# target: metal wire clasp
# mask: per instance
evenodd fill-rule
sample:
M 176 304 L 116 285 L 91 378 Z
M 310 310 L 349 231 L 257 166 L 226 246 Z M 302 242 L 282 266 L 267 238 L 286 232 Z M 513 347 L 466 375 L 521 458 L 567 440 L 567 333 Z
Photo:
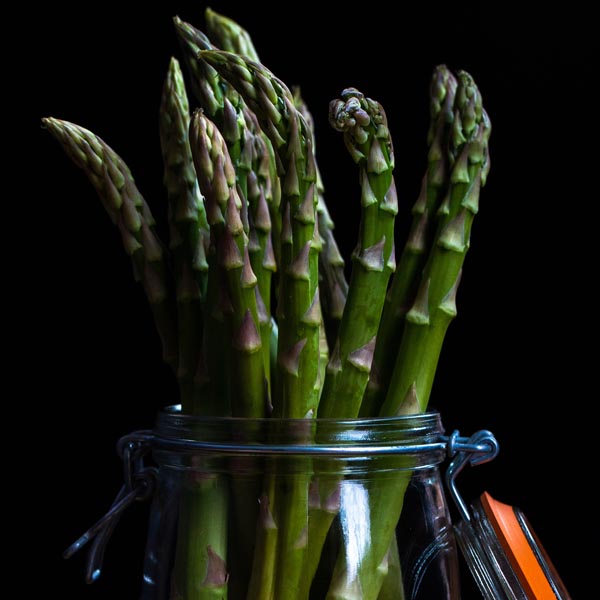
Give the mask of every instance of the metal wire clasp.
M 155 487 L 157 476 L 157 468 L 146 466 L 145 458 L 151 447 L 153 436 L 151 431 L 144 430 L 131 433 L 121 438 L 117 444 L 117 451 L 123 462 L 124 474 L 124 483 L 107 513 L 63 552 L 63 558 L 68 559 L 84 547 L 88 542 L 92 541 L 87 560 L 86 574 L 85 578 L 87 583 L 91 583 L 100 578 L 106 546 L 123 512 L 136 501 L 143 501 L 150 497 Z
M 480 430 L 467 439 L 461 438 L 458 431 L 454 431 L 447 439 L 447 453 L 451 461 L 446 470 L 445 475 L 446 485 L 452 498 L 464 520 L 470 521 L 471 517 L 467 506 L 456 487 L 456 478 L 468 462 L 474 466 L 491 461 L 498 455 L 499 445 L 493 434 L 487 430 Z

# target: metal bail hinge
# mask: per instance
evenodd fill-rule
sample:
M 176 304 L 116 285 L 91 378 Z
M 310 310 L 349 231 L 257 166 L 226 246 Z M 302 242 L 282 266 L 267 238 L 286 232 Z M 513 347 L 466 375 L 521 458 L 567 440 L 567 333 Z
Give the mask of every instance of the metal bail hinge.
M 131 433 L 121 438 L 117 444 L 117 451 L 123 462 L 124 472 L 124 483 L 107 513 L 63 552 L 63 556 L 66 560 L 83 548 L 88 542 L 92 541 L 87 560 L 86 575 L 86 583 L 92 583 L 100 577 L 106 546 L 123 512 L 136 501 L 143 501 L 150 497 L 154 489 L 157 476 L 156 468 L 147 466 L 144 460 L 150 449 L 153 438 L 152 432 L 144 430 Z
M 445 477 L 447 488 L 463 519 L 467 521 L 472 520 L 468 508 L 456 487 L 456 478 L 468 462 L 474 466 L 491 461 L 498 455 L 499 445 L 493 434 L 487 430 L 480 430 L 468 438 L 461 438 L 458 431 L 454 431 L 447 439 L 447 454 L 452 459 L 446 470 Z

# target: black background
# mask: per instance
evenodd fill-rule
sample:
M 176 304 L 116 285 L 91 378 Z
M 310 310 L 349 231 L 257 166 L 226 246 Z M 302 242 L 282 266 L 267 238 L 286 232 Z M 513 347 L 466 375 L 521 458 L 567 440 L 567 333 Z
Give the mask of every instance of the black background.
M 458 428 L 463 435 L 490 428 L 500 442 L 501 453 L 493 463 L 466 471 L 459 483 L 469 501 L 485 489 L 497 499 L 520 507 L 530 520 L 574 598 L 584 598 L 592 580 L 583 542 L 597 530 L 593 487 L 599 469 L 589 441 L 596 436 L 594 322 L 596 318 L 594 222 L 598 161 L 591 130 L 598 118 L 590 16 L 570 3 L 566 9 L 512 10 L 502 3 L 465 3 L 458 7 L 397 7 L 397 15 L 375 1 L 354 9 L 350 4 L 323 2 L 273 8 L 266 4 L 213 1 L 211 7 L 240 21 L 252 34 L 263 63 L 289 84 L 299 84 L 316 120 L 317 150 L 340 246 L 348 258 L 354 244 L 359 215 L 356 173 L 338 134 L 327 125 L 327 102 L 352 85 L 384 104 L 395 143 L 397 184 L 401 203 L 397 236 L 403 236 L 425 166 L 429 78 L 436 63 L 469 71 L 477 81 L 493 124 L 491 143 L 492 170 L 482 196 L 458 299 L 459 313 L 446 338 L 432 399 L 448 431 Z M 175 401 L 176 387 L 161 358 L 145 298 L 134 282 L 118 237 L 84 175 L 71 165 L 58 145 L 39 126 L 39 118 L 50 115 L 76 122 L 102 136 L 128 163 L 139 187 L 160 220 L 165 213 L 157 119 L 162 84 L 170 56 L 179 53 L 171 21 L 173 14 L 202 27 L 202 3 L 181 1 L 153 8 L 114 2 L 65 8 L 50 4 L 12 22 L 22 35 L 13 52 L 21 66 L 18 95 L 25 97 L 27 134 L 15 165 L 21 190 L 10 204 L 17 212 L 17 254 L 25 259 L 12 295 L 25 310 L 18 363 L 24 367 L 19 415 L 37 426 L 32 458 L 17 467 L 27 486 L 16 497 L 34 498 L 22 522 L 27 531 L 18 563 L 27 570 L 29 584 L 65 599 L 136 598 L 141 568 L 147 507 L 137 506 L 127 514 L 109 546 L 103 579 L 89 588 L 83 582 L 83 555 L 63 563 L 60 552 L 107 509 L 121 482 L 120 464 L 113 447 L 122 434 L 152 425 L 157 410 Z M 464 600 L 478 597 L 468 588 Z

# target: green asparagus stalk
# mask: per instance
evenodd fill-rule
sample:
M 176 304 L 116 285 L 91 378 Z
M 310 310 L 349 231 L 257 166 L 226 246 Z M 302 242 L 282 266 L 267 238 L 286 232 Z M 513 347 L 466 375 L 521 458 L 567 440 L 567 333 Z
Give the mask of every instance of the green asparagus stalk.
M 260 133 L 253 136 L 254 142 L 252 165 L 247 177 L 247 192 L 250 235 L 248 246 L 252 268 L 257 278 L 257 300 L 263 356 L 265 368 L 265 376 L 269 390 L 269 399 L 271 396 L 271 383 L 270 350 L 272 331 L 271 306 L 271 293 L 273 276 L 277 268 L 272 239 L 272 223 L 271 218 L 273 198 L 273 186 L 269 164 L 269 152 L 264 138 Z M 252 120 L 248 110 L 245 110 L 248 120 Z M 258 124 L 251 126 L 258 132 Z
M 205 17 L 208 34 L 210 39 L 222 50 L 241 55 L 255 62 L 260 62 L 256 49 L 249 33 L 237 23 L 231 19 L 217 13 L 208 7 L 205 12 Z
M 368 379 L 373 349 L 389 278 L 394 268 L 394 224 L 397 206 L 392 170 L 394 166 L 392 144 L 384 111 L 380 104 L 365 97 L 354 88 L 343 91 L 341 100 L 333 101 L 330 106 L 330 119 L 333 127 L 344 132 L 344 141 L 360 170 L 362 215 L 358 246 L 353 257 L 353 267 L 347 299 L 335 347 L 329 363 L 318 416 L 352 418 L 357 416 Z M 340 482 L 318 478 L 313 481 L 314 490 L 309 515 L 309 550 L 306 555 L 305 569 L 310 581 L 314 575 L 326 536 L 339 508 Z
M 216 125 L 227 143 L 228 151 L 236 172 L 244 197 L 246 196 L 246 176 L 251 167 L 252 145 L 252 138 L 246 138 L 246 124 L 242 114 L 243 102 L 235 90 L 224 81 L 218 72 L 209 65 L 198 59 L 199 51 L 215 49 L 213 45 L 205 34 L 191 25 L 175 16 L 174 21 L 177 34 L 184 52 L 185 61 L 189 71 L 192 88 L 201 108 Z
M 334 234 L 334 224 L 327 207 L 324 194 L 324 186 L 320 170 L 317 163 L 316 168 L 317 179 L 316 184 L 318 199 L 317 210 L 319 234 L 321 238 L 323 247 L 319 255 L 319 264 L 320 296 L 323 312 L 328 346 L 332 348 L 336 341 L 340 322 L 342 317 L 348 291 L 348 285 L 345 274 L 345 262 L 339 250 Z M 299 86 L 293 89 L 295 105 L 304 118 L 312 135 L 313 149 L 316 152 L 314 128 L 314 119 L 301 95 Z
M 385 558 L 385 573 L 382 585 L 377 600 L 405 600 L 405 593 L 403 585 L 402 571 L 397 538 L 393 537 L 387 554 Z
M 213 49 L 213 45 L 205 34 L 190 24 L 175 16 L 173 20 L 186 67 L 188 71 L 191 91 L 201 107 L 213 121 L 218 121 L 223 110 L 224 104 L 223 100 L 224 94 L 220 77 L 216 70 L 198 59 L 198 55 L 201 50 Z
M 430 88 L 430 128 L 428 134 L 428 165 L 419 196 L 413 207 L 413 221 L 403 250 L 399 258 L 397 270 L 386 298 L 377 336 L 377 341 L 368 385 L 361 406 L 360 417 L 377 416 L 383 403 L 395 362 L 398 342 L 402 337 L 406 314 L 414 299 L 436 224 L 436 212 L 447 190 L 448 154 L 448 139 L 453 118 L 453 109 L 456 86 L 455 78 L 445 65 L 439 65 L 434 71 Z
M 330 121 L 333 127 L 343 132 L 346 146 L 360 170 L 362 214 L 358 245 L 353 256 L 353 268 L 345 307 L 336 344 L 332 352 L 319 409 L 319 417 L 357 417 L 369 376 L 378 328 L 389 279 L 395 268 L 394 249 L 394 221 L 398 210 L 395 186 L 392 173 L 394 166 L 393 149 L 384 109 L 378 104 L 351 87 L 342 93 L 342 99 L 333 101 L 330 106 Z
M 456 295 L 465 258 L 469 245 L 472 222 L 477 211 L 480 189 L 484 184 L 489 167 L 488 142 L 491 126 L 482 104 L 478 88 L 469 73 L 459 72 L 456 92 L 453 124 L 450 140 L 451 169 L 448 193 L 438 210 L 438 226 L 413 304 L 407 313 L 403 334 L 386 398 L 381 410 L 382 415 L 395 415 L 407 398 L 416 397 L 421 410 L 426 410 L 442 345 L 447 328 L 456 314 Z
M 228 499 L 227 486 L 222 474 L 200 472 L 192 473 L 193 477 L 184 483 L 182 490 L 177 539 L 177 545 L 172 579 L 171 598 L 189 600 L 226 600 L 228 595 L 227 548 L 227 519 Z
M 322 240 L 323 248 L 319 256 L 320 278 L 320 294 L 325 323 L 326 337 L 329 347 L 333 348 L 338 335 L 340 323 L 343 315 L 348 293 L 348 284 L 345 274 L 345 262 L 339 250 L 334 234 L 334 223 L 326 206 L 324 196 L 319 194 L 317 211 L 319 232 Z
M 201 297 L 206 294 L 208 264 L 206 258 L 209 240 L 209 230 L 204 207 L 204 201 L 200 193 L 189 145 L 188 134 L 190 117 L 188 101 L 178 61 L 173 58 L 170 63 L 161 101 L 159 128 L 164 167 L 164 182 L 167 189 L 169 204 L 170 247 L 175 275 L 178 319 L 179 360 L 178 375 L 183 411 L 187 413 L 199 412 L 199 408 L 194 406 L 194 399 L 202 394 L 203 384 L 194 394 L 194 384 L 196 372 L 201 355 L 202 317 Z
M 242 203 L 236 183 L 235 171 L 224 139 L 215 125 L 200 111 L 195 111 L 190 128 L 191 147 L 198 178 L 206 198 L 208 219 L 211 230 L 211 244 L 214 248 L 222 284 L 221 292 L 226 299 L 227 305 L 224 315 L 231 333 L 231 368 L 235 371 L 232 380 L 232 409 L 235 416 L 258 417 L 265 415 L 265 374 L 259 329 L 259 319 L 256 290 L 257 280 L 250 263 L 248 229 L 244 225 L 241 212 Z
M 166 252 L 154 229 L 155 222 L 148 205 L 140 193 L 126 164 L 104 141 L 88 130 L 69 122 L 52 118 L 43 118 L 42 123 L 57 140 L 74 163 L 83 170 L 95 188 L 111 220 L 119 229 L 125 250 L 131 258 L 135 277 L 142 285 L 152 310 L 154 321 L 162 343 L 164 361 L 177 373 L 178 367 L 178 349 L 175 307 L 171 290 L 172 286 Z

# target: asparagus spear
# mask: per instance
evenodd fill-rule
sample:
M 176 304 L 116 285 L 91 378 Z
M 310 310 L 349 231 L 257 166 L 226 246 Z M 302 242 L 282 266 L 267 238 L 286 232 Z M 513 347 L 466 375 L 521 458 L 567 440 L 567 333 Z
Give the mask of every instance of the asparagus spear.
M 209 36 L 220 49 L 237 54 L 241 55 L 255 62 L 260 62 L 259 58 L 249 33 L 237 23 L 231 19 L 217 13 L 209 8 L 206 8 L 205 15 L 206 24 Z
M 223 107 L 223 91 L 218 73 L 208 65 L 198 60 L 198 55 L 201 50 L 213 49 L 213 45 L 205 34 L 188 23 L 175 16 L 173 20 L 186 67 L 188 71 L 191 90 L 193 95 L 199 103 L 200 107 L 214 120 L 218 118 L 216 113 L 222 113 Z
M 259 316 L 255 289 L 257 281 L 250 263 L 248 244 L 248 229 L 244 225 L 241 212 L 242 204 L 235 178 L 235 172 L 225 141 L 216 126 L 200 111 L 195 111 L 191 122 L 190 136 L 194 161 L 201 188 L 206 198 L 208 219 L 211 229 L 211 244 L 214 248 L 223 286 L 221 290 L 228 303 L 225 315 L 231 334 L 231 368 L 235 371 L 232 380 L 232 410 L 236 416 L 255 417 L 263 416 L 265 412 L 265 372 L 259 332 Z
M 271 217 L 273 197 L 273 187 L 269 165 L 269 154 L 267 145 L 261 134 L 253 135 L 254 147 L 251 169 L 247 176 L 247 192 L 250 235 L 248 246 L 252 268 L 257 278 L 257 300 L 260 324 L 261 339 L 265 369 L 265 375 L 269 388 L 269 398 L 271 385 L 270 350 L 272 331 L 271 306 L 271 299 L 272 277 L 277 269 L 272 239 L 272 224 Z
M 377 336 L 377 340 L 369 382 L 361 405 L 360 416 L 364 417 L 377 415 L 383 403 L 395 361 L 398 342 L 402 336 L 406 313 L 413 301 L 435 227 L 437 209 L 447 189 L 448 156 L 447 152 L 448 138 L 453 118 L 453 107 L 457 81 L 444 64 L 434 69 L 430 90 L 430 126 L 428 134 L 428 165 L 420 194 L 413 207 L 413 218 L 412 225 L 403 250 L 398 261 L 398 266 L 386 298 Z
M 178 60 L 172 58 L 163 89 L 160 111 L 160 137 L 164 167 L 164 182 L 167 188 L 169 203 L 170 247 L 172 255 L 175 273 L 178 319 L 179 359 L 178 376 L 184 413 L 198 412 L 193 399 L 201 390 L 194 394 L 194 379 L 200 358 L 202 318 L 201 297 L 206 294 L 208 264 L 206 258 L 209 239 L 209 230 L 204 207 L 204 202 L 199 190 L 189 145 L 188 134 L 190 117 L 188 101 Z
M 347 299 L 335 347 L 328 367 L 319 410 L 319 417 L 353 418 L 357 416 L 368 379 L 373 348 L 388 282 L 394 267 L 394 224 L 397 206 L 392 172 L 394 165 L 392 144 L 384 111 L 381 105 L 352 88 L 343 91 L 341 99 L 330 103 L 330 120 L 333 128 L 344 132 L 344 141 L 351 155 L 360 168 L 362 215 L 358 246 L 353 257 L 353 267 Z M 308 580 L 314 575 L 327 533 L 339 509 L 340 482 L 317 479 L 312 483 L 315 488 L 309 518 L 309 550 L 306 555 Z
M 164 360 L 177 374 L 178 350 L 175 309 L 171 292 L 172 283 L 167 262 L 167 254 L 153 227 L 155 222 L 150 210 L 135 184 L 129 169 L 121 158 L 100 138 L 88 130 L 69 122 L 52 118 L 43 118 L 42 123 L 57 140 L 74 163 L 84 171 L 96 190 L 111 220 L 119 229 L 125 250 L 131 258 L 135 277 L 142 285 L 151 307 L 156 327 L 162 342 Z
M 317 210 L 319 234 L 321 238 L 323 247 L 319 255 L 319 286 L 328 346 L 333 347 L 336 340 L 340 321 L 342 317 L 348 291 L 348 285 L 345 274 L 345 264 L 334 236 L 334 223 L 330 215 L 325 201 L 323 180 L 317 163 L 316 170 L 317 179 L 316 184 L 318 199 Z M 308 108 L 301 95 L 299 87 L 294 87 L 294 103 L 304 118 L 309 127 L 313 142 L 313 151 L 315 151 L 314 120 Z
M 456 294 L 464 261 L 469 245 L 471 226 L 478 207 L 480 188 L 484 185 L 489 167 L 488 142 L 491 127 L 488 116 L 483 108 L 479 91 L 471 76 L 463 71 L 458 74 L 458 85 L 455 98 L 454 119 L 450 140 L 450 158 L 451 166 L 449 191 L 438 210 L 438 226 L 413 304 L 407 313 L 404 331 L 386 398 L 381 410 L 382 415 L 396 415 L 406 398 L 416 397 L 422 411 L 427 406 L 442 345 L 447 328 L 456 314 Z
M 389 279 L 395 267 L 394 254 L 394 221 L 398 210 L 395 186 L 392 174 L 394 166 L 393 150 L 385 113 L 381 105 L 351 87 L 342 93 L 342 99 L 333 101 L 330 106 L 330 122 L 335 129 L 343 132 L 346 146 L 360 170 L 362 215 L 358 245 L 353 256 L 353 268 L 345 307 L 335 348 L 332 352 L 319 409 L 319 417 L 357 417 L 368 380 L 377 332 Z
M 181 503 L 178 520 L 177 544 L 174 562 L 170 597 L 174 599 L 197 600 L 225 600 L 228 594 L 227 539 L 227 512 L 228 502 L 227 487 L 222 475 L 198 470 L 184 482 L 181 492 Z

